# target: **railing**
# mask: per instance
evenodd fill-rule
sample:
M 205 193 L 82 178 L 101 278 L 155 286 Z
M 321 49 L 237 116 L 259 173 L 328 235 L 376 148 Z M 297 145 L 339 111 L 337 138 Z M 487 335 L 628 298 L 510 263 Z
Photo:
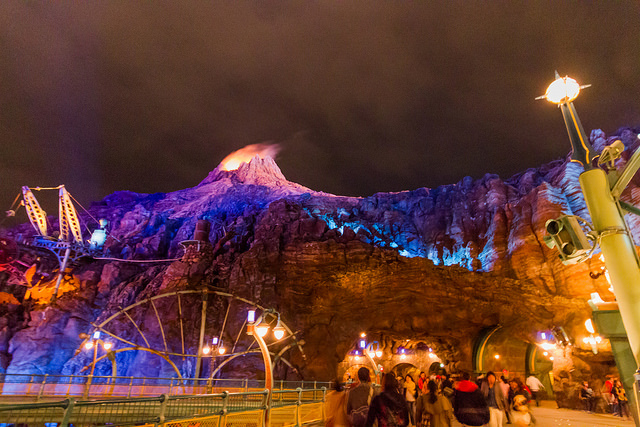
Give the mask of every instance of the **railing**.
M 272 395 L 272 403 L 268 401 L 268 391 L 232 393 L 225 392 L 205 395 L 162 396 L 128 399 L 116 399 L 97 401 L 76 401 L 74 397 L 57 402 L 20 404 L 16 405 L 0 405 L 0 424 L 18 425 L 27 427 L 56 424 L 61 427 L 74 426 L 131 426 L 135 425 L 176 427 L 194 425 L 217 427 L 264 427 L 266 418 L 270 419 L 270 427 L 295 426 L 323 422 L 324 418 L 323 404 L 327 388 L 299 390 L 273 390 Z
M 264 381 L 241 379 L 210 379 L 206 378 L 196 379 L 169 378 L 125 377 L 99 376 L 72 376 L 50 375 L 0 374 L 0 401 L 15 400 L 20 397 L 22 403 L 29 400 L 36 402 L 47 399 L 63 397 L 101 398 L 136 397 L 158 396 L 164 394 L 171 395 L 187 395 L 219 393 L 223 391 L 232 392 L 264 391 L 265 385 Z M 318 389 L 322 387 L 329 387 L 329 383 L 313 381 L 275 381 L 274 386 L 275 390 Z

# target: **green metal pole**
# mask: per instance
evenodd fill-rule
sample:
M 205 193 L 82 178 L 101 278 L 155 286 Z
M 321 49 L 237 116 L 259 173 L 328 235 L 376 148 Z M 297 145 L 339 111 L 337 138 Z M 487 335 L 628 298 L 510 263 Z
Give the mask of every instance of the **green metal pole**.
M 640 362 L 640 266 L 638 262 L 634 244 L 629 234 L 621 212 L 610 192 L 609 186 L 605 172 L 600 169 L 592 169 L 582 173 L 579 179 L 588 209 L 590 213 L 594 229 L 600 237 L 600 245 L 618 304 L 628 338 L 636 363 Z

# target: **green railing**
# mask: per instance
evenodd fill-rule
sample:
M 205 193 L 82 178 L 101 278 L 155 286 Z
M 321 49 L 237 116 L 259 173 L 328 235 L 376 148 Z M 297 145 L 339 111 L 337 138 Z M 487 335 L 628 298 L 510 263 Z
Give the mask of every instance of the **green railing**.
M 22 402 L 31 401 L 35 402 L 47 399 L 66 397 L 92 398 L 147 397 L 162 395 L 187 395 L 219 393 L 223 391 L 234 392 L 262 391 L 265 387 L 264 381 L 244 379 L 215 379 L 203 378 L 197 379 L 175 378 L 127 377 L 99 376 L 71 376 L 36 374 L 0 374 L 0 402 L 15 401 L 17 397 Z M 317 389 L 329 386 L 329 382 L 303 381 L 275 381 L 274 390 Z
M 56 424 L 61 427 L 74 426 L 131 426 L 136 425 L 153 426 L 174 426 L 189 425 L 193 420 L 204 426 L 221 427 L 238 425 L 264 427 L 265 419 L 272 417 L 271 426 L 301 425 L 322 422 L 324 418 L 323 404 L 326 391 L 325 387 L 318 389 L 273 390 L 270 403 L 267 390 L 256 392 L 224 393 L 201 395 L 190 395 L 170 396 L 165 394 L 155 397 L 85 401 L 79 401 L 72 397 L 64 400 L 55 402 L 0 405 L 0 424 L 18 425 L 26 427 L 47 424 Z

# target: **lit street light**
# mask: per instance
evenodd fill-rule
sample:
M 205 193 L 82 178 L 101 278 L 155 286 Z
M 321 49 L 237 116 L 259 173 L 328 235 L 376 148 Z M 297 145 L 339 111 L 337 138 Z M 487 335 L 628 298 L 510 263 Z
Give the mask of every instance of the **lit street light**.
M 585 133 L 572 102 L 584 86 L 580 86 L 576 81 L 567 77 L 561 78 L 556 71 L 556 79 L 539 99 L 546 99 L 560 106 L 573 151 L 571 161 L 581 164 L 584 170 L 579 177 L 582 192 L 592 221 L 591 230 L 586 234 L 575 221 L 576 217 L 562 217 L 558 220 L 547 221 L 546 227 L 554 241 L 547 240 L 550 247 L 558 246 L 563 263 L 568 264 L 587 259 L 599 244 L 611 281 L 636 367 L 640 361 L 640 285 L 640 261 L 629 229 L 624 218 L 624 210 L 638 214 L 640 210 L 619 200 L 620 195 L 640 167 L 640 150 L 636 150 L 620 171 L 615 168 L 615 161 L 620 158 L 624 145 L 619 140 L 604 148 L 600 154 L 596 154 Z M 629 365 L 620 367 L 623 381 L 628 396 L 634 394 L 630 387 L 633 382 Z M 593 243 L 589 249 L 584 247 L 584 237 L 589 238 Z M 640 425 L 637 414 L 634 414 L 636 425 Z M 597 167 L 593 164 L 597 157 Z M 594 310 L 598 310 L 594 304 Z
M 101 334 L 100 331 L 95 331 L 90 339 L 84 345 L 85 350 L 93 350 L 93 354 L 90 373 L 88 377 L 83 395 L 86 400 L 88 398 L 94 374 L 98 348 L 101 347 L 107 352 L 109 359 L 113 361 L 114 355 L 112 351 L 113 344 L 109 341 L 104 341 L 100 339 Z M 89 335 L 82 333 L 78 336 L 83 339 L 87 339 Z M 112 368 L 114 377 L 116 375 L 115 368 Z
M 247 317 L 247 334 L 253 336 L 259 346 L 263 358 L 265 369 L 265 388 L 267 391 L 267 398 L 268 406 L 265 412 L 265 427 L 269 427 L 270 423 L 269 415 L 271 402 L 271 398 L 273 387 L 273 370 L 270 353 L 264 339 L 269 330 L 270 326 L 267 322 L 266 316 L 270 315 L 277 318 L 277 323 L 273 330 L 274 336 L 277 340 L 283 339 L 285 331 L 280 322 L 280 315 L 274 310 L 268 309 L 263 312 L 256 320 L 255 314 L 255 310 L 249 310 Z

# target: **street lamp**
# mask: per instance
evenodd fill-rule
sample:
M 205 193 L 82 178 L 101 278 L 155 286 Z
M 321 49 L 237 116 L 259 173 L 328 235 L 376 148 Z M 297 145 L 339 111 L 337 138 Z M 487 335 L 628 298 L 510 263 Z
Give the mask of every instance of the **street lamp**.
M 265 311 L 256 320 L 256 315 L 255 310 L 249 310 L 247 316 L 247 334 L 253 336 L 259 346 L 264 363 L 265 369 L 265 388 L 267 391 L 267 398 L 268 406 L 265 412 L 265 427 L 269 427 L 269 409 L 273 387 L 273 371 L 270 353 L 264 339 L 270 328 L 265 316 L 270 315 L 277 318 L 277 323 L 273 330 L 275 338 L 279 340 L 284 337 L 284 329 L 280 322 L 280 315 L 275 310 L 269 309 Z
M 91 368 L 83 395 L 85 399 L 88 397 L 94 374 L 98 348 L 101 347 L 106 351 L 109 358 L 113 361 L 114 354 L 112 350 L 113 344 L 109 341 L 104 341 L 100 339 L 101 334 L 100 331 L 95 331 L 89 340 L 84 345 L 85 350 L 93 350 Z M 82 333 L 78 336 L 82 339 L 88 339 L 89 335 Z M 113 374 L 115 377 L 115 368 Z
M 628 209 L 632 208 L 621 202 L 619 196 L 640 167 L 640 149 L 635 152 L 621 171 L 615 170 L 614 163 L 619 157 L 624 146 L 617 142 L 605 148 L 600 154 L 596 154 L 585 133 L 572 102 L 584 86 L 578 85 L 576 81 L 567 77 L 561 78 L 556 71 L 556 79 L 541 98 L 557 104 L 561 109 L 573 151 L 570 161 L 580 163 L 585 171 L 580 174 L 579 179 L 586 204 L 592 220 L 592 231 L 589 233 L 600 246 L 618 304 L 621 315 L 636 364 L 640 362 L 640 285 L 640 263 L 631 234 L 624 218 L 621 205 Z M 602 164 L 612 169 L 609 174 L 602 169 Z M 598 167 L 594 166 L 593 161 L 599 156 Z M 564 258 L 567 263 L 571 261 Z

